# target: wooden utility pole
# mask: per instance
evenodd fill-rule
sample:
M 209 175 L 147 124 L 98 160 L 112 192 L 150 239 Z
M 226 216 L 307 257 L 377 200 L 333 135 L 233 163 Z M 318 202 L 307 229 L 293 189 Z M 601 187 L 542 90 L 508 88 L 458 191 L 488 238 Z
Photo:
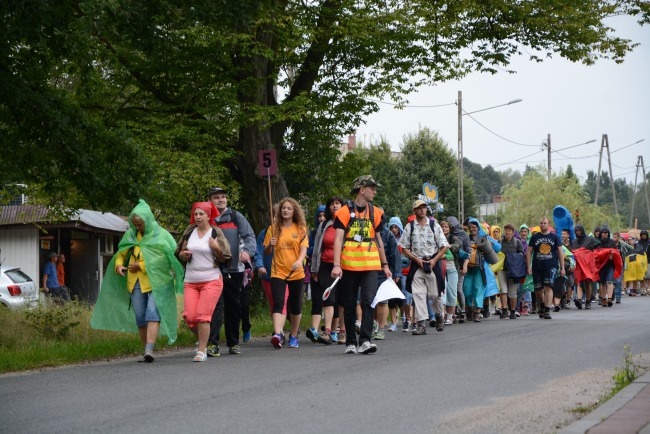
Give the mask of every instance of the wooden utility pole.
M 607 134 L 603 134 L 602 137 L 600 150 L 599 155 L 599 161 L 597 177 L 596 184 L 595 201 L 595 205 L 598 206 L 598 201 L 600 185 L 601 171 L 601 166 L 603 155 L 603 149 L 606 148 L 607 150 L 607 156 L 609 171 L 610 182 L 611 186 L 614 205 L 615 214 L 618 214 L 618 210 L 615 190 L 614 179 L 612 170 L 611 155 L 608 140 Z

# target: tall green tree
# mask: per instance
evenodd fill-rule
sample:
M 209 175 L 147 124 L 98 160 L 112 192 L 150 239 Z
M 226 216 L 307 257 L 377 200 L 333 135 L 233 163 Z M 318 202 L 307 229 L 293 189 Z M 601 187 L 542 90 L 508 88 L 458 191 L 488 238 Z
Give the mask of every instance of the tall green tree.
M 504 193 L 505 207 L 499 218 L 502 224 L 511 223 L 518 226 L 524 223 L 534 227 L 541 217 L 545 216 L 552 220 L 553 209 L 558 205 L 564 206 L 573 214 L 574 222 L 583 224 L 588 232 L 597 225 L 608 224 L 613 231 L 621 230 L 626 227 L 618 216 L 611 212 L 610 206 L 596 206 L 590 203 L 588 195 L 576 179 L 567 176 L 562 172 L 553 175 L 551 180 L 547 180 L 547 172 L 541 167 L 535 172 L 529 171 L 522 179 L 519 185 L 507 187 Z
M 126 0 L 10 0 L 0 3 L 0 127 L 5 160 L 14 163 L 3 175 L 3 183 L 20 181 L 36 185 L 66 201 L 72 198 L 98 208 L 125 207 L 141 195 L 156 195 L 161 207 L 184 206 L 213 182 L 230 184 L 236 196 L 245 199 L 254 228 L 264 225 L 269 204 L 265 180 L 257 171 L 258 151 L 275 148 L 281 169 L 271 185 L 274 198 L 289 194 L 287 175 L 301 157 L 289 155 L 299 132 L 315 134 L 323 140 L 306 140 L 296 147 L 306 162 L 326 148 L 338 148 L 338 137 L 354 129 L 365 115 L 379 108 L 369 97 L 390 97 L 399 102 L 420 86 L 458 78 L 473 71 L 493 73 L 507 66 L 514 56 L 527 52 L 535 62 L 555 53 L 573 61 L 591 64 L 602 57 L 621 61 L 634 44 L 615 35 L 604 19 L 615 14 L 632 14 L 647 23 L 650 6 L 643 0 L 535 0 L 524 2 L 493 0 L 452 2 L 372 0 L 325 0 L 318 2 L 283 0 L 218 2 L 207 0 L 156 0 L 141 2 Z M 33 161 L 46 150 L 50 160 Z M 293 196 L 308 192 L 301 187 Z

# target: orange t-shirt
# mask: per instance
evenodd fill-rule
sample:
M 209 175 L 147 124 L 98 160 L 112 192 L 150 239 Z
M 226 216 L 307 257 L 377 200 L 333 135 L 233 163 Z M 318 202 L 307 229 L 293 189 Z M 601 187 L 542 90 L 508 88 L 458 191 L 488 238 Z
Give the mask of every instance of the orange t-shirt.
M 273 250 L 273 255 L 271 271 L 271 278 L 279 278 L 293 281 L 305 278 L 304 267 L 300 267 L 292 272 L 291 267 L 298 259 L 300 255 L 300 248 L 308 249 L 308 241 L 305 230 L 294 223 L 290 226 L 282 227 L 280 235 Z M 265 247 L 269 245 L 272 237 L 272 227 L 268 228 L 263 244 Z

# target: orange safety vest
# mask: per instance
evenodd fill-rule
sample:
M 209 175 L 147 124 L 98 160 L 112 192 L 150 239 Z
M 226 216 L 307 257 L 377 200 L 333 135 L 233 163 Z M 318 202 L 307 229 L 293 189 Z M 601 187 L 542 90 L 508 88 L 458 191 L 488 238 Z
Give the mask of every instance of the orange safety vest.
M 375 238 L 375 227 L 379 226 L 383 213 L 381 210 L 375 207 L 373 211 L 374 222 L 369 220 L 369 207 L 374 205 L 368 204 L 365 211 L 351 219 L 349 207 L 345 206 L 337 211 L 336 216 L 347 228 L 341 254 L 341 267 L 343 270 L 356 271 L 372 271 L 381 270 L 381 263 L 377 245 Z

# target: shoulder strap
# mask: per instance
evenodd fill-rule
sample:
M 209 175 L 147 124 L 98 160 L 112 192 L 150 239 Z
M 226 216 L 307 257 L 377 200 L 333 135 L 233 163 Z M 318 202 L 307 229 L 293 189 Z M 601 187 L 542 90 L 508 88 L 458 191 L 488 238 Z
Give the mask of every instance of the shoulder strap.
M 212 232 L 211 234 L 213 239 L 216 239 L 217 237 L 217 232 L 215 228 L 213 226 L 212 228 Z
M 439 245 L 436 238 L 435 233 L 435 221 L 430 219 L 429 220 L 429 225 L 432 232 L 434 236 L 434 242 L 435 240 L 437 250 L 439 250 Z M 413 233 L 415 225 L 415 220 L 410 221 L 410 240 L 411 250 L 412 248 L 412 241 Z

